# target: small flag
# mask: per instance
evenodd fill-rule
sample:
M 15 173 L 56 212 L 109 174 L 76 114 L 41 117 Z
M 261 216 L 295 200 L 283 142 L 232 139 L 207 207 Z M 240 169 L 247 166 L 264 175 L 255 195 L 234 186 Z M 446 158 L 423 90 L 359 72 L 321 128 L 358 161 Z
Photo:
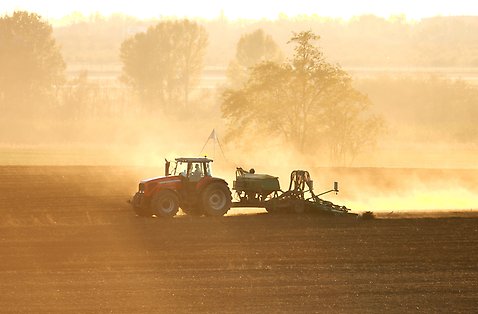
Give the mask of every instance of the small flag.
M 208 140 L 213 139 L 211 140 L 217 141 L 217 137 L 215 129 L 213 129 L 209 137 L 208 136 Z

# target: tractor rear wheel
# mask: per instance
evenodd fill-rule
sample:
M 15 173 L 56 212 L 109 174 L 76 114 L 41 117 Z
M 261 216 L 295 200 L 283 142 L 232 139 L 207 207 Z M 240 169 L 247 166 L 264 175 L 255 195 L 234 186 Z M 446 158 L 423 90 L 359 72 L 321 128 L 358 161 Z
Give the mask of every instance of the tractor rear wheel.
M 159 192 L 154 195 L 151 201 L 151 206 L 152 214 L 163 217 L 172 217 L 176 215 L 179 209 L 179 201 L 178 197 L 174 192 L 165 190 Z
M 208 216 L 221 216 L 225 215 L 231 206 L 231 193 L 229 189 L 225 183 L 218 183 L 212 183 L 206 187 L 201 196 L 204 212 Z

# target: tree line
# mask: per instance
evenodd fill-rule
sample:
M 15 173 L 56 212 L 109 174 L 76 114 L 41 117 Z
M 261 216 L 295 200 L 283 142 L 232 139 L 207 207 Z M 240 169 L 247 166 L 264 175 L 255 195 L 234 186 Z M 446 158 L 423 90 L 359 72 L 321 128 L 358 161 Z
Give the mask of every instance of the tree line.
M 402 66 L 415 67 L 478 66 L 478 48 L 476 44 L 476 35 L 478 31 L 478 16 L 443 16 L 427 18 L 417 21 L 410 21 L 404 16 L 395 16 L 387 19 L 371 15 L 358 16 L 347 20 L 326 18 L 314 16 L 289 17 L 283 16 L 275 20 L 247 20 L 232 21 L 221 19 L 199 21 L 209 35 L 209 42 L 204 61 L 207 66 L 227 66 L 235 54 L 235 45 L 244 33 L 251 33 L 258 29 L 262 29 L 274 38 L 280 49 L 288 54 L 293 51 L 287 44 L 292 31 L 311 30 L 321 36 L 321 45 L 325 54 L 331 61 L 340 63 L 344 66 L 383 66 L 393 67 Z M 159 20 L 142 20 L 119 14 L 108 17 L 96 15 L 87 17 L 83 16 L 54 28 L 55 37 L 61 45 L 67 63 L 85 63 L 89 64 L 110 63 L 119 63 L 118 49 L 124 40 L 139 31 L 144 31 L 149 27 L 157 24 Z
M 347 164 L 366 148 L 370 147 L 384 130 L 384 121 L 377 113 L 369 96 L 357 88 L 350 75 L 337 64 L 330 61 L 319 44 L 320 36 L 310 30 L 293 33 L 287 42 L 289 54 L 268 34 L 261 28 L 242 35 L 235 45 L 235 55 L 229 63 L 227 85 L 218 90 L 219 110 L 228 127 L 228 138 L 232 141 L 251 140 L 251 135 L 261 134 L 280 139 L 300 153 L 326 152 L 339 164 Z M 86 71 L 74 80 L 65 80 L 65 62 L 60 48 L 53 35 L 52 27 L 36 13 L 16 12 L 11 15 L 0 18 L 0 64 L 5 71 L 0 72 L 0 108 L 5 116 L 16 118 L 43 115 L 55 116 L 62 119 L 89 119 L 93 116 L 106 117 L 119 110 L 117 102 L 125 95 L 115 98 L 97 83 L 89 80 Z M 125 38 L 118 50 L 122 66 L 121 80 L 139 100 L 135 108 L 123 108 L 124 113 L 139 112 L 151 117 L 158 117 L 194 115 L 201 98 L 190 95 L 201 76 L 210 35 L 202 24 L 185 19 L 161 21 Z

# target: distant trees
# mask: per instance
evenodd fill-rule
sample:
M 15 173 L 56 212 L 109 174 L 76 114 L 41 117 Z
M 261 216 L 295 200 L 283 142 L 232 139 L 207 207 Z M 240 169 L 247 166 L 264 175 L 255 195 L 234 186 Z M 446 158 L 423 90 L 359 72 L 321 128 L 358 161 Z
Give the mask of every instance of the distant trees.
M 374 140 L 381 128 L 381 120 L 369 114 L 367 110 L 370 103 L 367 97 L 353 88 L 350 76 L 338 66 L 328 63 L 321 52 L 313 43 L 320 38 L 310 31 L 295 34 L 289 42 L 295 45 L 293 58 L 284 63 L 272 62 L 265 62 L 252 67 L 249 77 L 243 87 L 236 89 L 228 89 L 223 92 L 222 114 L 229 122 L 230 136 L 240 137 L 247 132 L 261 132 L 281 136 L 300 152 L 314 152 L 327 147 L 332 157 L 342 164 L 350 161 L 368 144 Z
M 282 54 L 278 46 L 270 35 L 266 34 L 261 28 L 253 32 L 243 35 L 238 42 L 236 48 L 236 59 L 239 64 L 245 67 L 251 67 L 262 61 L 282 61 Z
M 0 106 L 2 113 L 11 112 L 24 115 L 34 114 L 38 112 L 41 104 L 47 101 L 51 101 L 55 86 L 63 82 L 65 66 L 60 50 L 53 37 L 51 25 L 42 20 L 40 16 L 34 13 L 19 11 L 9 16 L 0 17 Z
M 476 44 L 476 35 L 478 31 L 478 16 L 447 16 L 428 18 L 412 22 L 404 15 L 385 18 L 370 16 L 355 17 L 349 20 L 331 19 L 313 15 L 290 18 L 282 17 L 276 20 L 240 21 L 236 22 L 218 19 L 200 22 L 208 33 L 210 38 L 205 58 L 206 64 L 216 66 L 227 66 L 231 59 L 235 58 L 237 39 L 245 32 L 251 32 L 258 28 L 264 29 L 285 50 L 281 43 L 287 42 L 291 30 L 310 29 L 322 35 L 321 45 L 331 61 L 338 62 L 344 66 L 376 66 L 383 67 L 412 66 L 449 66 L 478 67 L 478 48 Z M 61 44 L 65 60 L 84 64 L 117 63 L 119 59 L 118 49 L 126 37 L 132 33 L 157 23 L 151 20 L 139 20 L 131 17 L 115 15 L 103 18 L 94 16 L 80 18 L 74 17 L 77 23 L 55 27 L 54 31 L 57 42 Z
M 283 60 L 282 52 L 271 36 L 266 34 L 262 29 L 257 29 L 256 31 L 242 35 L 236 46 L 236 53 L 235 58 L 229 65 L 227 72 L 229 83 L 233 86 L 237 87 L 245 81 L 248 69 L 263 61 L 270 61 L 279 62 Z
M 188 106 L 190 89 L 197 83 L 203 67 L 203 60 L 208 38 L 207 34 L 204 28 L 196 23 L 188 20 L 180 21 L 163 21 L 143 32 L 139 33 L 123 42 L 120 51 L 120 56 L 123 66 L 122 80 L 134 88 L 145 102 L 150 110 L 160 107 L 167 110 L 180 107 L 184 108 Z

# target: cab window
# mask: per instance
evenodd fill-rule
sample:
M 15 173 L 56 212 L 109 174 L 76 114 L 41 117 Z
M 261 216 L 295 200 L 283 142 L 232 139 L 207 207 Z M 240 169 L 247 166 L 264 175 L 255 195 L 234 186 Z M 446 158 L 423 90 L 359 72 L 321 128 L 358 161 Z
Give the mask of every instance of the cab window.
M 181 175 L 185 177 L 187 176 L 188 171 L 187 165 L 188 167 L 188 163 L 180 162 L 179 161 L 176 165 L 175 171 L 175 175 Z
M 193 181 L 199 181 L 203 176 L 204 178 L 204 173 L 202 165 L 202 163 L 191 163 L 190 171 L 189 174 L 189 178 Z

